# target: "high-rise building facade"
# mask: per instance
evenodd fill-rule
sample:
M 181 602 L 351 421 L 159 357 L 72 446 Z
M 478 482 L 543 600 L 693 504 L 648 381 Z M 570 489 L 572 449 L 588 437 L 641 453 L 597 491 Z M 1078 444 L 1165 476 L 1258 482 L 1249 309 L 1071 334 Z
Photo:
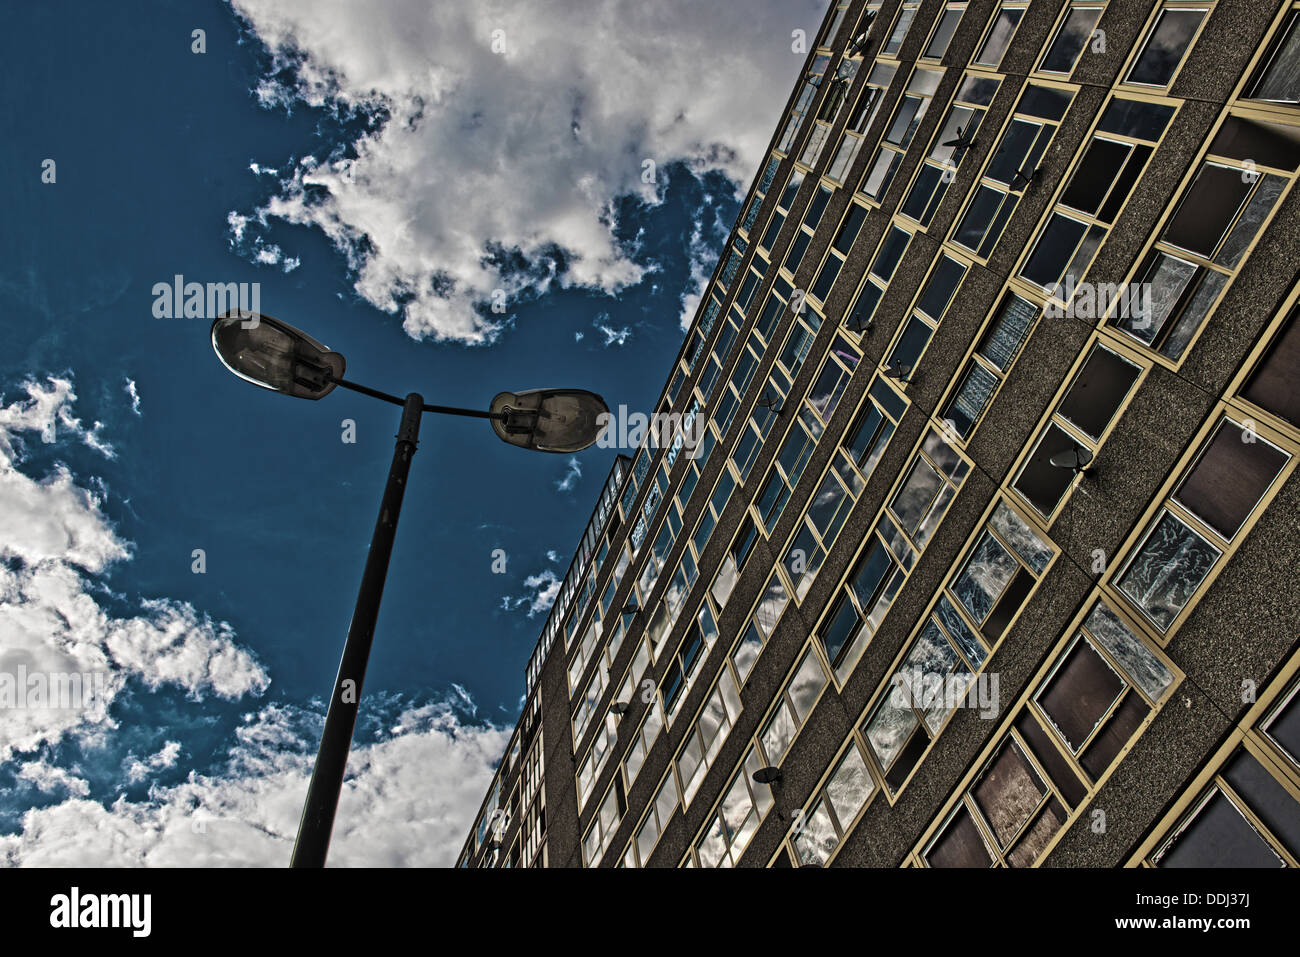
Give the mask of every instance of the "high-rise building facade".
M 1300 601 L 1300 476 L 1300 273 L 1300 3 L 1267 0 L 834 2 L 830 6 L 655 411 L 680 416 L 686 441 L 646 444 L 616 461 L 530 665 L 523 717 L 461 856 L 462 866 L 1174 866 L 1190 864 L 1300 865 Z

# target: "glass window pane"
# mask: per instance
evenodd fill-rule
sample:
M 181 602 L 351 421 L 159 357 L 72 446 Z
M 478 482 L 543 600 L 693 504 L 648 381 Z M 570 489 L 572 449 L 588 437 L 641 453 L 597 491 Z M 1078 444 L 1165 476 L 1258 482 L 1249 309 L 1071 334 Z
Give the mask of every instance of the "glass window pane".
M 1085 8 L 1073 7 L 1058 31 L 1039 68 L 1047 72 L 1070 73 L 1079 55 L 1090 38 L 1101 12 L 1100 8 Z
M 1126 78 L 1126 82 L 1163 86 L 1169 83 L 1205 14 L 1205 10 L 1163 10 L 1160 15 L 1140 55 Z
M 1127 396 L 1140 371 L 1138 367 L 1102 346 L 1096 344 L 1061 403 L 1060 414 L 1092 439 L 1097 440 L 1109 425 L 1119 406 Z
M 1061 664 L 1038 693 L 1036 699 L 1066 744 L 1076 754 L 1124 689 L 1124 681 L 1097 652 L 1086 638 L 1077 639 Z
M 1205 163 L 1184 195 L 1177 212 L 1161 236 L 1161 240 L 1205 257 L 1210 258 L 1229 228 L 1251 189 L 1252 184 L 1245 182 L 1241 170 L 1214 163 Z
M 1249 91 L 1249 98 L 1282 103 L 1300 103 L 1300 20 L 1300 12 L 1293 12 L 1274 43 L 1273 48 L 1257 73 Z
M 953 593 L 977 624 L 982 624 L 991 612 L 998 599 L 1020 566 L 1015 559 L 992 534 L 985 532 L 977 544 L 966 564 L 952 585 Z
M 1253 433 L 1246 431 L 1229 420 L 1224 420 L 1204 449 L 1195 465 L 1175 492 L 1175 500 L 1202 519 L 1227 540 L 1231 540 L 1287 462 L 1289 455 Z
M 996 17 L 994 24 L 973 63 L 986 66 L 997 67 L 1010 43 L 1018 24 L 1024 13 L 1023 9 L 1013 9 L 1002 8 Z
M 926 862 L 933 867 L 988 867 L 992 865 L 993 859 L 964 802 L 958 808 L 944 829 L 937 837 L 926 853 Z
M 943 484 L 941 476 L 926 460 L 917 458 L 903 485 L 896 494 L 889 508 L 898 519 L 901 527 L 908 533 L 912 533 L 930 508 L 937 492 Z
M 1011 293 L 1003 302 L 996 319 L 981 341 L 977 351 L 986 358 L 998 369 L 1005 372 L 1014 361 L 1029 332 L 1038 311 L 1037 305 Z
M 1126 626 L 1104 602 L 1098 602 L 1085 623 L 1085 628 L 1111 655 L 1119 664 L 1128 678 L 1144 691 L 1152 701 L 1159 702 L 1174 677 L 1164 663 L 1149 650 L 1145 643 Z
M 1008 739 L 1000 751 L 971 792 L 977 806 L 990 826 L 1000 846 L 1006 848 L 1015 835 L 1034 813 L 1047 791 L 1045 784 L 1031 766 L 1014 740 Z
M 1193 812 L 1190 820 L 1180 825 L 1171 843 L 1165 847 L 1155 861 L 1157 866 L 1178 868 L 1269 867 L 1284 867 L 1283 861 L 1219 789 L 1215 788 Z
M 1300 380 L 1300 324 L 1296 321 L 1300 308 L 1295 308 L 1247 382 L 1242 394 L 1246 399 L 1280 417 L 1293 425 L 1300 426 L 1300 389 L 1295 386 Z

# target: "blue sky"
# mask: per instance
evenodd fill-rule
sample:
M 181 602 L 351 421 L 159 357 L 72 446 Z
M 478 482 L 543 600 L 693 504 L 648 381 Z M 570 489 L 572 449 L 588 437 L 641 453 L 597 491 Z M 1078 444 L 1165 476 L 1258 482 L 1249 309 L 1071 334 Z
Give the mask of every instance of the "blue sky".
M 161 281 L 260 282 L 261 310 L 297 325 L 349 358 L 349 378 L 398 394 L 418 390 L 431 402 L 484 408 L 495 392 L 561 384 L 588 388 L 638 411 L 655 402 L 689 316 L 803 59 L 791 51 L 791 30 L 815 31 L 823 6 L 758 0 L 725 11 L 682 2 L 582 4 L 247 2 L 134 5 L 129 17 L 105 5 L 23 5 L 5 12 L 0 69 L 8 96 L 0 122 L 0 171 L 8 187 L 0 280 L 0 669 L 100 671 L 111 688 L 102 712 L 0 711 L 0 858 L 11 864 L 284 863 L 390 459 L 398 409 L 340 390 L 318 403 L 290 400 L 238 382 L 215 361 L 205 319 L 154 317 L 152 287 Z M 574 458 L 526 453 L 498 442 L 481 421 L 425 417 L 366 683 L 351 786 L 342 803 L 332 863 L 450 864 L 519 708 L 524 667 L 544 622 L 550 582 L 563 574 L 615 452 L 594 448 Z M 494 548 L 508 554 L 506 574 L 492 573 Z M 494 289 L 505 290 L 506 312 L 487 308 Z M 343 420 L 354 419 L 356 443 L 343 443 Z

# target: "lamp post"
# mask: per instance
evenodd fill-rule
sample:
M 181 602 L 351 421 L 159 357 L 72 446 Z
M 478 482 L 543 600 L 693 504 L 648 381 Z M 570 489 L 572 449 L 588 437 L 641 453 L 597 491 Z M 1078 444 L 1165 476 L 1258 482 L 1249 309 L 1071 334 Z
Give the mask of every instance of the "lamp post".
M 421 416 L 426 412 L 486 418 L 499 438 L 512 445 L 543 452 L 573 453 L 595 443 L 608 408 L 601 396 L 582 389 L 548 389 L 498 393 L 487 412 L 426 404 L 417 392 L 402 398 L 345 380 L 346 359 L 301 331 L 271 316 L 234 312 L 215 319 L 210 338 L 218 358 L 233 374 L 265 389 L 301 398 L 319 400 L 339 386 L 403 407 L 395 449 L 332 694 L 291 861 L 294 868 L 324 866 L 359 707 L 359 701 L 412 456 L 416 450 Z

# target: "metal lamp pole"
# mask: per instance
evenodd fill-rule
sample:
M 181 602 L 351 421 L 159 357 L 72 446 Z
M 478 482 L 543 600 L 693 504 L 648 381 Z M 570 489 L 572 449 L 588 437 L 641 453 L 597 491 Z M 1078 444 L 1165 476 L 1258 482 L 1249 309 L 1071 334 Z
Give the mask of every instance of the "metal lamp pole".
M 291 868 L 324 867 L 359 707 L 359 702 L 412 457 L 416 449 L 423 404 L 421 395 L 413 392 L 406 397 L 391 464 L 362 579 L 335 682 L 291 860 Z
M 403 409 L 390 469 L 330 702 L 291 860 L 291 868 L 324 867 L 359 709 L 360 698 L 412 458 L 417 446 L 420 421 L 424 412 L 489 419 L 498 437 L 507 443 L 535 451 L 572 453 L 594 444 L 609 410 L 601 396 L 581 389 L 540 389 L 496 395 L 488 411 L 425 404 L 420 393 L 410 393 L 404 399 L 343 379 L 345 359 L 291 325 L 264 314 L 240 313 L 217 317 L 211 329 L 212 346 L 223 364 L 236 376 L 271 391 L 307 399 L 320 399 L 338 386 L 397 405 Z

